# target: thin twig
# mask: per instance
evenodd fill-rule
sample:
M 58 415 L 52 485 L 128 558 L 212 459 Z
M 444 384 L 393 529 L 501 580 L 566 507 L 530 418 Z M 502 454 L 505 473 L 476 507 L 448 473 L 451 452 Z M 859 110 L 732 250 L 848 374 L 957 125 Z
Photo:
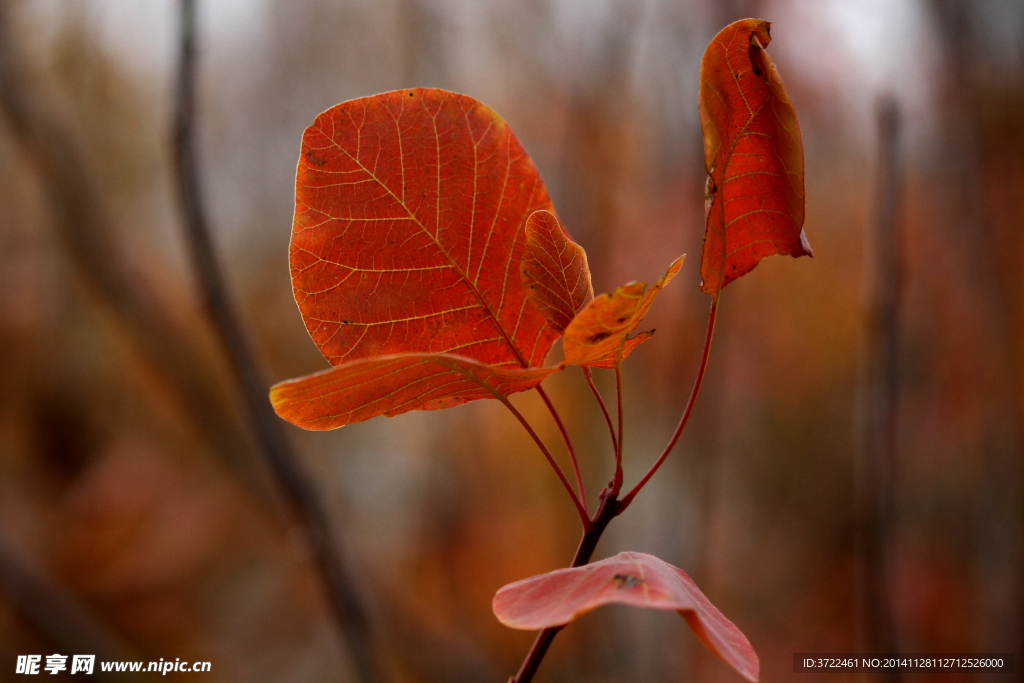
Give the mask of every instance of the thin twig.
M 679 438 L 691 412 L 701 385 L 707 364 L 717 314 L 718 294 L 713 299 L 702 357 L 691 394 L 679 424 L 668 445 L 657 461 L 635 487 L 621 500 L 616 499 L 619 489 L 615 479 L 601 492 L 598 507 L 590 528 L 586 529 L 570 567 L 581 566 L 589 562 L 597 543 L 611 520 L 623 513 L 635 496 L 663 463 Z M 511 679 L 509 683 L 530 683 L 556 635 L 564 626 L 545 628 L 540 631 L 517 674 Z M 620 437 L 616 453 L 621 455 L 621 381 L 617 370 L 617 391 L 619 395 L 620 425 Z M 588 381 L 593 383 L 588 373 Z
M 613 447 L 613 452 L 618 452 L 617 440 L 613 423 L 606 405 L 601 395 L 593 381 L 591 368 L 584 366 L 580 366 L 583 372 L 587 382 L 593 393 L 602 411 L 608 427 Z
M 0 114 L 41 182 L 59 243 L 88 290 L 126 333 L 140 359 L 182 418 L 213 450 L 233 473 L 242 478 L 259 500 L 280 517 L 279 501 L 265 472 L 247 456 L 251 446 L 247 435 L 213 380 L 221 368 L 201 348 L 192 329 L 174 316 L 153 282 L 133 264 L 118 241 L 116 228 L 104 205 L 85 159 L 73 136 L 57 120 L 31 97 L 19 70 L 9 2 L 0 0 Z
M 517 419 L 523 426 L 539 448 L 559 478 L 579 513 L 585 531 L 590 529 L 593 524 L 568 480 L 544 443 L 524 416 L 512 405 L 507 396 L 488 383 L 467 367 L 443 356 L 434 356 L 431 361 L 461 375 L 467 379 L 475 383 L 502 403 Z
M 243 396 L 251 423 L 265 457 L 291 502 L 306 524 L 315 555 L 324 577 L 332 605 L 344 638 L 344 645 L 361 680 L 368 683 L 378 680 L 373 664 L 369 620 L 366 610 L 349 574 L 337 536 L 332 536 L 328 519 L 318 493 L 306 475 L 284 436 L 267 396 L 268 387 L 259 371 L 240 320 L 233 307 L 214 251 L 201 195 L 195 134 L 196 30 L 196 0 L 181 0 L 180 55 L 176 104 L 174 151 L 184 228 L 205 305 L 222 343 Z
M 862 562 L 858 569 L 858 589 L 866 649 L 876 652 L 897 652 L 890 581 L 892 532 L 890 522 L 893 512 L 897 469 L 896 424 L 898 389 L 899 319 L 903 263 L 900 224 L 903 184 L 900 148 L 900 119 L 898 106 L 891 97 L 883 97 L 877 105 L 879 170 L 876 182 L 876 201 L 874 227 L 874 268 L 869 295 L 862 421 L 862 439 L 857 481 L 860 522 L 856 530 L 855 540 Z M 885 673 L 884 680 L 897 681 L 902 678 L 898 670 Z
M 713 299 L 708 324 L 708 328 L 701 360 L 691 394 L 679 424 L 668 445 L 656 462 L 640 481 L 621 500 L 617 499 L 621 478 L 621 471 L 601 493 L 598 506 L 590 528 L 586 529 L 570 567 L 578 567 L 589 562 L 598 541 L 611 520 L 625 511 L 631 501 L 662 464 L 678 440 L 693 408 L 706 368 L 717 314 L 718 298 L 718 293 Z M 558 632 L 565 627 L 559 626 L 544 629 L 540 631 L 516 676 L 509 683 L 530 683 L 540 664 Z M 619 439 L 616 450 L 617 463 L 621 463 L 622 433 L 622 405 L 620 372 L 617 367 L 616 373 L 619 410 Z M 588 380 L 600 398 L 587 372 Z
M 715 296 L 712 303 L 701 360 L 691 393 L 679 423 L 667 446 L 657 460 L 641 479 L 621 500 L 619 504 L 619 512 L 624 511 L 636 495 L 651 478 L 668 456 L 676 444 L 688 420 L 693 408 L 703 380 L 709 356 L 717 314 L 719 297 Z
M 589 518 L 589 513 L 586 493 L 580 468 L 574 448 L 568 433 L 555 407 L 542 387 L 539 385 L 535 388 L 542 398 L 549 410 L 561 433 L 567 449 L 575 475 L 579 497 L 584 511 Z
M 613 481 L 613 488 L 617 494 L 623 480 L 622 460 L 623 446 L 623 406 L 622 391 L 621 368 L 621 350 L 615 368 L 618 422 L 618 435 L 616 444 L 615 461 L 615 471 Z
M 511 403 L 506 397 L 496 392 L 492 393 L 508 408 L 524 427 L 542 452 L 564 486 L 578 512 L 585 530 L 592 529 L 591 519 L 574 491 L 570 483 L 546 446 L 526 419 Z
M 123 643 L 74 595 L 43 570 L 35 565 L 5 539 L 0 538 L 0 589 L 7 594 L 16 609 L 66 652 L 94 654 L 98 661 L 124 661 L 141 659 L 132 649 Z M 94 663 L 95 673 L 100 680 L 122 680 L 124 673 L 111 676 Z M 129 674 L 128 681 L 151 680 L 148 676 Z
M 610 522 L 620 511 L 615 494 L 607 487 L 602 493 L 593 521 L 593 526 L 584 532 L 570 567 L 579 567 L 589 562 L 604 531 Z M 564 626 L 544 628 L 538 634 L 519 670 L 510 683 L 529 683 L 532 679 L 556 635 Z

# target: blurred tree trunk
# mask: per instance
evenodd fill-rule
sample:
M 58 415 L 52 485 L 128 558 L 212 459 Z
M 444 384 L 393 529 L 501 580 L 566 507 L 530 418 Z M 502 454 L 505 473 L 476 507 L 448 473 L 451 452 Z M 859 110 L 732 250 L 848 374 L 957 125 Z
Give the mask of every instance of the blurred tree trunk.
M 953 225 L 957 240 L 971 255 L 968 279 L 979 291 L 979 297 L 992 311 L 992 326 L 986 352 L 994 354 L 996 367 L 1012 368 L 1011 376 L 1001 376 L 989 395 L 986 405 L 989 418 L 975 519 L 976 567 L 980 596 L 979 647 L 991 651 L 1024 651 L 1024 557 L 1024 458 L 1021 429 L 1024 420 L 1024 261 L 1024 117 L 1024 48 L 1019 41 L 1024 28 L 1024 13 L 1017 12 L 1016 46 L 1001 44 L 990 28 L 1006 22 L 1012 14 L 995 3 L 981 3 L 970 0 L 930 0 L 929 4 L 942 38 L 937 43 L 945 48 L 941 108 L 945 146 L 941 161 L 947 168 L 949 186 L 955 189 Z M 1000 47 L 1011 57 L 998 60 Z
M 280 505 L 270 489 L 265 470 L 255 465 L 251 457 L 252 443 L 246 435 L 231 402 L 217 382 L 223 375 L 223 365 L 205 354 L 195 332 L 171 313 L 157 287 L 131 262 L 118 238 L 76 139 L 31 97 L 18 69 L 17 47 L 11 32 L 10 2 L 0 2 L 0 117 L 11 130 L 47 193 L 56 233 L 83 282 L 131 338 L 143 359 L 177 410 L 210 445 L 229 467 L 274 511 L 280 514 Z
M 893 553 L 898 481 L 897 415 L 899 378 L 900 320 L 903 274 L 903 241 L 900 230 L 904 177 L 901 149 L 901 119 L 899 107 L 891 97 L 882 97 L 877 104 L 878 141 L 876 162 L 877 170 L 871 252 L 873 267 L 867 279 L 870 284 L 867 320 L 860 459 L 858 471 L 858 587 L 865 650 L 874 653 L 900 653 L 894 620 L 893 595 Z M 891 668 L 880 675 L 885 681 L 901 680 L 900 671 Z

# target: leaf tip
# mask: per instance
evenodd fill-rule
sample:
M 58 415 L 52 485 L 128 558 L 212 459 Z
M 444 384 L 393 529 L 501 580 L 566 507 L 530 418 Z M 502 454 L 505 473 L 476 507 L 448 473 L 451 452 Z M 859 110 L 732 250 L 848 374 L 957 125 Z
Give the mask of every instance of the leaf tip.
M 750 19 L 745 21 L 751 30 L 750 42 L 752 47 L 755 46 L 761 49 L 765 49 L 771 41 L 770 28 L 771 30 L 771 22 L 763 19 Z
M 802 228 L 799 235 L 800 245 L 805 255 L 809 256 L 813 258 L 814 254 L 807 237 L 805 232 Z
M 718 632 L 713 637 L 709 632 L 705 622 L 695 609 L 682 609 L 677 611 L 698 639 L 717 657 L 751 683 L 758 683 L 760 664 L 758 656 L 744 635 L 729 622 L 735 631 L 728 640 L 722 641 L 722 633 Z M 713 626 L 710 622 L 707 626 Z
M 666 283 L 674 277 L 679 272 L 686 257 L 685 253 L 673 261 L 668 270 L 664 279 Z
M 287 420 L 282 412 L 286 403 L 287 397 L 286 398 L 287 381 L 274 384 L 269 390 L 268 395 L 270 401 L 277 415 Z

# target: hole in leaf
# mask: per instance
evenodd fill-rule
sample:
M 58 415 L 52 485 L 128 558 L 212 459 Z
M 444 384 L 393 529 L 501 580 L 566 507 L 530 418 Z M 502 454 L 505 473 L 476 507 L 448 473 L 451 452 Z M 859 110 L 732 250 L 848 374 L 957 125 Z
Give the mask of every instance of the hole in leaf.
M 643 579 L 637 576 L 629 574 L 617 574 L 613 576 L 613 580 L 619 589 L 624 589 L 631 588 L 644 583 Z

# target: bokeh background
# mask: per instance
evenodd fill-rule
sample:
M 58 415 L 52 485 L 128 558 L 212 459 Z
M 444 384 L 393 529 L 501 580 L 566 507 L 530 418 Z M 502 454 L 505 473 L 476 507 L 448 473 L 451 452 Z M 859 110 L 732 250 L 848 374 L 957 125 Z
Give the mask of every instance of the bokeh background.
M 661 450 L 686 400 L 700 354 L 709 299 L 699 291 L 704 175 L 696 96 L 700 55 L 719 28 L 746 15 L 772 20 L 772 55 L 796 102 L 806 145 L 807 231 L 814 259 L 771 258 L 725 291 L 705 387 L 686 433 L 665 467 L 600 542 L 597 558 L 626 549 L 653 553 L 689 572 L 717 606 L 747 634 L 761 658 L 763 681 L 790 679 L 793 652 L 864 652 L 878 626 L 864 604 L 872 580 L 889 597 L 891 642 L 901 652 L 1014 652 L 1018 674 L 914 676 L 921 680 L 1021 680 L 1024 612 L 1022 415 L 1024 398 L 1024 4 L 1011 0 L 199 0 L 199 165 L 216 246 L 233 296 L 268 382 L 327 367 L 304 330 L 290 292 L 287 253 L 299 137 L 317 113 L 340 101 L 400 87 L 438 86 L 470 94 L 500 111 L 535 158 L 568 231 L 587 249 L 597 292 L 637 279 L 653 281 L 680 252 L 691 255 L 647 319 L 658 332 L 626 364 L 626 476 L 633 482 Z M 189 261 L 173 174 L 171 129 L 180 7 L 174 0 L 3 0 L 0 152 L 0 680 L 13 680 L 16 654 L 76 653 L 84 641 L 154 659 L 210 660 L 212 673 L 177 676 L 225 682 L 355 680 L 304 529 L 262 460 Z M 507 582 L 569 564 L 580 531 L 572 507 L 539 452 L 499 403 L 482 401 L 447 411 L 418 412 L 315 434 L 282 425 L 323 500 L 391 681 L 503 681 L 516 670 L 533 637 L 498 625 L 489 600 Z M 608 607 L 589 614 L 558 636 L 537 681 L 738 681 L 739 677 L 704 650 L 676 614 Z M 611 452 L 599 411 L 577 371 L 548 381 L 582 455 L 591 500 L 611 473 Z M 892 432 L 886 513 L 869 524 L 873 461 L 871 406 L 880 381 L 891 400 L 884 417 Z M 514 399 L 561 455 L 559 436 L 535 396 Z M 895 322 L 880 336 L 872 314 L 879 300 L 895 301 Z M 880 137 L 878 110 L 886 100 L 899 112 L 895 135 Z M 865 524 L 881 539 L 881 563 L 864 559 Z M 893 353 L 893 373 L 873 373 L 873 348 Z M 880 264 L 898 244 L 900 278 L 886 280 Z M 30 111 L 35 138 L 11 111 Z M 599 372 L 598 385 L 613 398 L 612 379 Z M 800 674 L 807 681 L 853 677 Z

